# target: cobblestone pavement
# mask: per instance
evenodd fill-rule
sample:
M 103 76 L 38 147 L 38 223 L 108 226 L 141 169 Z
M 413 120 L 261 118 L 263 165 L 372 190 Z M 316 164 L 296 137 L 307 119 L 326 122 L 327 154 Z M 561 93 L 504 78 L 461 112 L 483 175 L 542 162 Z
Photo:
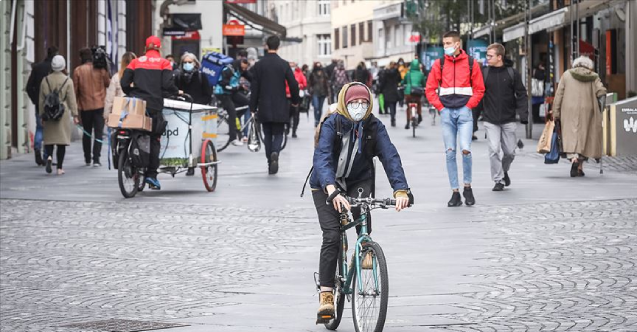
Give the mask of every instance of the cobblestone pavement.
M 461 315 L 444 315 L 472 324 L 461 326 L 448 327 L 452 331 L 637 331 L 637 199 L 594 202 L 576 202 L 495 208 L 490 214 L 492 219 L 489 240 L 493 241 L 495 249 L 485 253 L 488 273 L 472 275 L 476 280 L 474 285 L 485 290 L 463 295 L 472 301 L 457 307 L 469 310 Z

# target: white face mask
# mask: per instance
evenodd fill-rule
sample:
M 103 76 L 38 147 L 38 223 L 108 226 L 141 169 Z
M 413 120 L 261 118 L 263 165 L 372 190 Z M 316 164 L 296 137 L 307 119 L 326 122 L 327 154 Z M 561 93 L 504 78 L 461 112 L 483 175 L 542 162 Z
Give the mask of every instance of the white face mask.
M 347 105 L 347 109 L 350 116 L 353 120 L 357 122 L 361 120 L 362 120 L 366 113 L 369 106 L 369 104 L 367 103 L 350 103 Z

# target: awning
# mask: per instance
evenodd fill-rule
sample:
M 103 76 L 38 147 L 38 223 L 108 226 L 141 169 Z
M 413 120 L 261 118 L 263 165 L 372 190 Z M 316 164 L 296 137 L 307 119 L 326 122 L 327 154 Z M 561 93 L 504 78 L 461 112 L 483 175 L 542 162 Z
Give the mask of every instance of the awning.
M 473 31 L 473 38 L 480 38 L 480 37 L 489 35 L 492 31 L 492 29 L 491 25 L 486 25 Z
M 224 2 L 223 5 L 225 10 L 229 10 L 228 11 L 230 15 L 237 18 L 243 22 L 247 25 L 253 28 L 258 30 L 267 32 L 278 35 L 282 38 L 286 38 L 286 28 L 283 26 L 265 17 L 236 4 Z

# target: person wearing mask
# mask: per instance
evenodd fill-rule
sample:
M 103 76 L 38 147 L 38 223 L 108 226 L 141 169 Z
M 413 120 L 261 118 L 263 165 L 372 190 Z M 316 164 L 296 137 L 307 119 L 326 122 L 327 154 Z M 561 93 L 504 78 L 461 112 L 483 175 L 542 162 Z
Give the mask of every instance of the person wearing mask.
M 314 111 L 315 127 L 319 125 L 322 114 L 323 105 L 327 96 L 329 93 L 329 86 L 328 79 L 327 75 L 320 62 L 316 62 L 310 75 L 309 84 L 310 93 L 312 96 L 312 104 Z
M 380 90 L 383 96 L 385 109 L 384 112 L 391 115 L 391 126 L 394 127 L 396 126 L 396 105 L 398 101 L 399 97 L 398 91 L 398 87 L 401 81 L 399 72 L 397 69 L 397 64 L 392 61 L 387 68 L 383 71 L 381 83 Z
M 146 39 L 146 52 L 144 56 L 134 59 L 125 70 L 120 82 L 124 93 L 129 96 L 146 100 L 147 112 L 152 120 L 152 124 L 149 165 L 146 170 L 145 181 L 151 189 L 160 190 L 161 186 L 157 179 L 158 169 L 160 165 L 159 155 L 161 146 L 160 139 L 165 130 L 166 124 L 162 113 L 164 96 L 172 96 L 184 93 L 175 86 L 172 67 L 169 61 L 160 56 L 161 40 L 155 36 L 151 36 Z
M 301 68 L 302 71 L 306 79 L 306 81 L 309 81 L 309 79 L 311 72 L 308 65 L 306 64 L 304 64 Z
M 40 116 L 39 100 L 41 83 L 42 83 L 43 79 L 51 73 L 51 64 L 53 57 L 58 54 L 58 49 L 56 46 L 52 46 L 47 49 L 47 56 L 43 61 L 33 65 L 32 70 L 28 79 L 26 89 L 28 95 L 31 101 L 35 106 L 36 131 L 34 137 L 34 147 L 35 161 L 38 166 L 44 166 L 48 156 L 45 151 L 42 151 L 43 131 L 43 127 L 42 120 Z
M 292 106 L 293 102 L 292 101 L 289 86 L 290 85 L 286 85 L 286 96 L 288 99 L 290 106 L 290 125 L 288 126 L 292 128 L 292 137 L 297 139 L 297 134 L 296 134 L 299 123 L 299 105 L 295 106 Z M 305 90 L 307 87 L 307 82 L 304 74 L 302 70 L 297 66 L 296 62 L 290 62 L 290 68 L 294 71 L 294 76 L 298 84 L 299 91 Z
M 382 164 L 396 199 L 395 210 L 400 211 L 408 207 L 413 201 L 398 151 L 392 143 L 385 127 L 372 113 L 373 103 L 371 92 L 366 85 L 359 83 L 352 83 L 344 86 L 339 94 L 336 112 L 328 116 L 321 126 L 313 157 L 313 171 L 310 177 L 310 184 L 313 199 L 322 233 L 322 243 L 320 251 L 319 272 L 320 295 L 317 316 L 317 324 L 324 322 L 323 316 L 334 316 L 334 280 L 341 243 L 340 238 L 340 213 L 343 208 L 352 211 L 354 219 L 358 219 L 361 213 L 360 208 L 352 208 L 342 193 L 352 197 L 358 197 L 360 188 L 362 197 L 374 195 L 374 186 L 375 176 L 373 160 L 377 156 Z M 361 269 L 371 269 L 373 257 L 366 255 L 362 260 Z M 372 232 L 372 222 L 371 215 L 367 215 L 368 232 Z
M 484 126 L 487 136 L 492 180 L 496 183 L 492 191 L 503 191 L 505 186 L 509 186 L 511 182 L 508 172 L 515 157 L 515 150 L 517 141 L 516 134 L 516 113 L 520 115 L 521 123 L 524 124 L 528 123 L 528 105 L 526 89 L 522 82 L 521 75 L 513 68 L 504 66 L 505 47 L 499 43 L 495 43 L 488 46 L 486 55 L 488 66 L 484 68 L 482 72 L 485 86 L 485 93 L 482 101 L 483 107 Z
M 325 72 L 327 76 L 328 79 L 330 79 L 329 86 L 330 90 L 328 94 L 328 101 L 329 105 L 334 103 L 337 96 L 334 95 L 338 93 L 338 91 L 334 92 L 334 88 L 332 85 L 331 79 L 334 71 L 337 66 L 338 60 L 336 59 L 332 59 L 330 64 L 325 67 Z
M 266 41 L 267 52 L 263 58 L 253 66 L 253 80 L 251 87 L 250 110 L 255 113 L 262 125 L 266 157 L 268 162 L 268 174 L 277 174 L 279 167 L 279 159 L 286 123 L 290 122 L 289 106 L 297 107 L 300 101 L 299 88 L 293 72 L 288 63 L 277 55 L 280 44 L 279 36 L 269 36 Z M 291 99 L 291 105 L 289 105 L 286 96 L 286 82 L 289 87 Z
M 179 70 L 176 72 L 175 79 L 177 88 L 192 97 L 194 103 L 205 105 L 211 104 L 212 96 L 212 88 L 207 78 L 201 73 L 200 68 L 201 66 L 198 60 L 194 54 L 186 52 L 182 56 Z
M 92 61 L 93 54 L 90 48 L 82 48 L 80 52 L 81 65 L 74 70 L 73 75 L 73 79 L 78 107 L 80 111 L 81 124 L 85 131 L 82 142 L 83 143 L 84 157 L 86 166 L 91 166 L 91 160 L 94 167 L 102 166 L 100 161 L 104 123 L 104 110 L 106 95 L 106 90 L 109 86 L 110 82 L 110 77 L 109 72 L 105 69 L 94 68 Z
M 69 120 L 72 117 L 74 125 L 79 123 L 78 108 L 76 101 L 75 90 L 73 81 L 64 73 L 66 66 L 66 60 L 60 55 L 55 55 L 51 61 L 51 65 L 52 73 L 45 77 L 42 82 L 39 91 L 38 107 L 40 116 L 44 116 L 46 96 L 52 92 L 57 91 L 60 103 L 65 108 L 61 118 L 57 120 L 49 120 L 43 121 L 43 140 L 47 155 L 45 169 L 47 173 L 52 173 L 52 156 L 54 151 L 54 147 L 57 146 L 56 156 L 57 166 L 57 174 L 61 175 L 65 173 L 63 168 L 66 146 L 70 145 L 71 140 L 72 126 Z
M 573 61 L 572 69 L 566 71 L 560 79 L 554 100 L 553 109 L 549 114 L 561 124 L 561 133 L 562 147 L 561 151 L 572 163 L 570 173 L 571 177 L 584 177 L 583 162 L 589 158 L 600 159 L 602 155 L 603 132 L 602 121 L 602 110 L 600 104 L 604 103 L 601 99 L 605 99 L 607 91 L 598 74 L 594 72 L 594 62 L 587 56 L 581 56 Z
M 166 58 L 171 64 L 172 68 L 172 70 L 176 70 L 178 69 L 178 65 L 176 61 L 175 60 L 174 56 L 172 54 L 166 55 L 165 59 Z
M 236 106 L 232 96 L 236 96 L 240 88 L 240 74 L 234 71 L 233 66 L 229 65 L 222 69 L 219 81 L 215 87 L 215 94 L 221 103 L 223 109 L 227 112 L 228 116 L 229 139 L 232 145 L 237 146 L 242 146 L 243 144 L 236 126 L 230 124 L 235 124 L 237 117 Z
M 344 63 L 341 59 L 337 64 L 336 68 L 334 69 L 330 79 L 333 90 L 337 95 L 345 85 L 351 82 L 346 70 L 345 69 Z
M 414 59 L 411 63 L 409 71 L 405 76 L 402 83 L 405 87 L 404 91 L 405 95 L 405 101 L 407 104 L 412 103 L 417 103 L 418 124 L 422 123 L 422 104 L 421 100 L 423 96 L 426 83 L 425 77 L 420 68 L 420 64 L 418 59 Z M 407 121 L 405 129 L 410 129 L 411 111 L 407 109 L 406 114 Z
M 125 95 L 122 89 L 120 82 L 122 76 L 124 71 L 133 59 L 137 58 L 134 52 L 125 52 L 121 59 L 119 71 L 112 76 L 111 82 L 107 90 L 105 102 L 104 117 L 106 122 L 112 111 L 114 99 L 116 97 L 122 97 Z
M 472 191 L 472 159 L 471 148 L 473 128 L 473 120 L 472 109 L 476 107 L 484 95 L 484 82 L 478 61 L 474 61 L 461 48 L 460 34 L 456 31 L 451 31 L 443 34 L 444 57 L 434 62 L 426 83 L 426 95 L 428 100 L 441 114 L 442 129 L 446 156 L 446 163 L 449 180 L 452 191 L 452 197 L 448 203 L 448 207 L 456 207 L 462 205 L 459 189 L 458 172 L 456 158 L 456 151 L 458 144 L 462 152 L 463 160 L 463 175 L 465 204 L 470 206 L 475 204 L 475 198 Z M 442 62 L 444 58 L 444 66 Z

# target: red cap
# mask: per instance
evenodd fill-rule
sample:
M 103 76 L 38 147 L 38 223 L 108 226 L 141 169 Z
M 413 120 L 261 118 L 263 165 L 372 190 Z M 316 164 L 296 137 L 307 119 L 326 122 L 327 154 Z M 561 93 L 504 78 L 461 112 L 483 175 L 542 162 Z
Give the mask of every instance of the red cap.
M 345 104 L 347 105 L 350 101 L 358 99 L 364 99 L 368 101 L 369 102 L 370 101 L 370 97 L 369 92 L 367 88 L 359 84 L 355 84 L 355 85 L 350 86 L 346 92 L 345 97 Z
M 161 41 L 159 37 L 155 36 L 151 36 L 146 39 L 146 48 L 160 48 L 161 46 Z

